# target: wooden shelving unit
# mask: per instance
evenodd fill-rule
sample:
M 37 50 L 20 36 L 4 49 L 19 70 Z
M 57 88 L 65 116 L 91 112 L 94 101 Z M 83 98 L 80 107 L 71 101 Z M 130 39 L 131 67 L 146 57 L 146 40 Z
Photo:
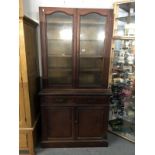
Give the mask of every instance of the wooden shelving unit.
M 135 98 L 134 91 L 134 85 L 135 63 L 134 65 L 135 57 L 134 59 L 135 51 L 134 43 L 135 39 L 134 27 L 135 17 L 135 2 L 132 0 L 124 0 L 126 1 L 115 2 L 114 5 L 114 22 L 112 42 L 111 59 L 111 64 L 109 73 L 110 73 L 109 83 L 109 87 L 111 87 L 113 94 L 111 100 L 109 128 L 109 131 L 124 138 L 129 140 L 130 141 L 134 142 L 134 123 L 135 125 L 134 119 L 135 105 L 134 96 Z M 120 124 L 118 120 L 122 120 Z

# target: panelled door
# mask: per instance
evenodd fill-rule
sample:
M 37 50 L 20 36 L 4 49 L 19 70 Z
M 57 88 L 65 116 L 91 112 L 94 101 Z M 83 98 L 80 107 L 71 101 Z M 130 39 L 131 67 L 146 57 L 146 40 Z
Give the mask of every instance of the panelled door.
M 76 138 L 79 139 L 103 139 L 105 134 L 106 134 L 106 124 L 103 123 L 106 122 L 105 111 L 103 107 L 96 107 L 92 106 L 88 107 L 89 106 L 84 106 L 82 107 L 78 107 L 76 111 L 76 120 L 77 118 L 76 127 Z
M 46 107 L 42 108 L 42 127 L 43 132 L 42 139 L 47 140 L 52 140 L 73 139 L 74 135 L 74 130 L 73 111 L 73 107 L 59 107 L 55 106 L 57 107 Z M 47 121 L 44 121 L 45 120 Z

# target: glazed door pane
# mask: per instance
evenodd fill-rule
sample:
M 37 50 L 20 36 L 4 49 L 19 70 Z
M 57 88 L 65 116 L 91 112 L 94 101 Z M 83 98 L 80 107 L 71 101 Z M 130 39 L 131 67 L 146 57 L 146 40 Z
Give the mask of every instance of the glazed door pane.
M 48 59 L 48 75 L 49 83 L 52 84 L 58 85 L 61 84 L 71 84 L 72 82 L 72 41 L 73 21 L 73 16 L 71 16 L 67 14 L 59 12 L 46 16 L 47 24 L 47 39 Z
M 91 13 L 89 14 L 80 16 L 80 53 L 79 51 L 80 58 L 79 77 L 79 83 L 80 87 L 91 87 L 95 86 L 99 87 L 102 85 L 103 79 L 104 74 L 103 76 L 104 50 L 104 43 L 105 37 L 106 17 L 95 13 Z

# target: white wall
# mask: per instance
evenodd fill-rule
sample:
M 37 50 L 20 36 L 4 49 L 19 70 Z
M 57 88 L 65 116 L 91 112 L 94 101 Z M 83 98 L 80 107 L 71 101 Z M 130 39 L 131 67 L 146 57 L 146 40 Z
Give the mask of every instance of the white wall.
M 23 0 L 24 10 L 24 15 L 28 16 L 29 17 L 35 21 L 39 23 L 39 7 L 43 6 L 46 7 L 46 6 L 51 7 L 63 7 L 80 8 L 112 8 L 113 6 L 113 2 L 117 0 Z M 38 34 L 38 52 L 39 60 L 40 76 L 42 75 L 41 62 L 41 54 L 40 37 L 40 32 L 39 27 L 37 28 Z
M 23 0 L 24 6 L 24 14 L 29 17 L 38 22 L 39 22 L 39 8 L 40 6 L 57 7 L 62 7 L 85 8 L 110 8 L 114 7 L 112 5 L 115 0 Z

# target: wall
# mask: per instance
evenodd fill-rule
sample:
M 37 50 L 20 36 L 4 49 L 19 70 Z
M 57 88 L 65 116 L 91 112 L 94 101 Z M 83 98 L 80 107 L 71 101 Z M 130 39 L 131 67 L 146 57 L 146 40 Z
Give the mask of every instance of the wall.
M 29 17 L 33 19 L 38 22 L 39 20 L 39 6 L 43 6 L 58 7 L 65 7 L 82 8 L 112 8 L 112 3 L 117 0 L 23 0 L 24 6 L 24 14 Z
M 112 8 L 113 6 L 113 2 L 117 0 L 23 0 L 24 10 L 24 15 L 25 15 L 31 18 L 37 22 L 39 23 L 39 7 L 41 6 L 47 7 L 45 6 L 52 7 L 63 7 L 80 8 Z M 39 60 L 40 76 L 42 75 L 41 62 L 41 55 L 40 38 L 40 31 L 38 26 L 38 52 Z

